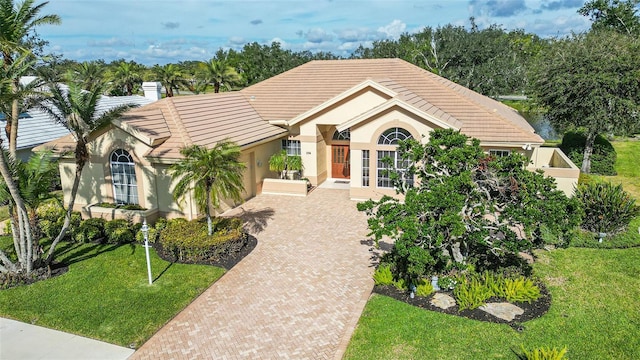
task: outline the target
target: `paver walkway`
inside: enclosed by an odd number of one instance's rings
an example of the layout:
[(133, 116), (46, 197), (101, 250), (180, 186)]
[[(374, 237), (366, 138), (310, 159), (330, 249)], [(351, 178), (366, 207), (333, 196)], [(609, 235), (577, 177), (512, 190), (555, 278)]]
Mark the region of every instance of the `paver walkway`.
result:
[(317, 188), (306, 197), (259, 195), (231, 212), (248, 220), (249, 229), (258, 238), (258, 245), (253, 251), (143, 345), (130, 359), (339, 359), (344, 352), (373, 286), (370, 248), (360, 242), (366, 238), (366, 216), (356, 210), (356, 202), (349, 200), (348, 191)]

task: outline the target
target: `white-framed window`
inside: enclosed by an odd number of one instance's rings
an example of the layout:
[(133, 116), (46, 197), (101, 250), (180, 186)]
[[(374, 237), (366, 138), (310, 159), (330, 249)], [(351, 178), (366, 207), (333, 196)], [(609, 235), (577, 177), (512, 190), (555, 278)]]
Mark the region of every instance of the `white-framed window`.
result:
[(135, 171), (135, 164), (130, 154), (126, 150), (118, 149), (111, 153), (110, 162), (113, 188), (114, 192), (114, 202), (117, 204), (139, 204), (138, 200), (137, 183)]
[[(413, 185), (413, 179), (405, 177), (406, 170), (409, 166), (409, 161), (405, 159), (401, 159), (397, 151), (393, 151), (377, 150), (377, 187), (392, 188), (393, 186), (390, 176), (390, 172), (394, 171), (399, 173), (405, 183), (409, 185)], [(391, 159), (391, 163), (387, 163), (382, 159), (389, 158)]]
[(299, 140), (293, 140), (283, 139), (282, 142), (282, 149), (286, 151), (288, 156), (300, 156), (301, 154), (301, 145)]
[[(388, 188), (392, 188), (393, 186), (390, 176), (390, 172), (395, 171), (399, 173), (403, 179), (403, 181), (409, 185), (413, 185), (413, 178), (405, 178), (406, 170), (409, 166), (409, 161), (401, 159), (398, 152), (394, 150), (377, 150), (377, 156), (376, 169), (377, 187)], [(397, 127), (389, 129), (382, 133), (378, 140), (378, 145), (397, 145), (400, 140), (406, 140), (412, 138), (411, 134), (407, 130)], [(391, 163), (387, 163), (382, 159), (389, 158), (391, 159)]]
[(495, 157), (503, 157), (508, 156), (512, 153), (511, 152), (510, 150), (496, 149), (493, 149), (489, 150), (489, 155)]
[(382, 133), (378, 140), (378, 145), (397, 145), (398, 141), (407, 139), (412, 138), (411, 134), (406, 130), (402, 128), (394, 127), (396, 128), (391, 128)]
[(339, 132), (336, 130), (333, 135), (332, 140), (350, 140), (350, 130), (348, 129), (346, 129), (340, 132)]
[(362, 150), (362, 186), (365, 187), (369, 187), (370, 183), (370, 164), (369, 166), (370, 155), (369, 150)]

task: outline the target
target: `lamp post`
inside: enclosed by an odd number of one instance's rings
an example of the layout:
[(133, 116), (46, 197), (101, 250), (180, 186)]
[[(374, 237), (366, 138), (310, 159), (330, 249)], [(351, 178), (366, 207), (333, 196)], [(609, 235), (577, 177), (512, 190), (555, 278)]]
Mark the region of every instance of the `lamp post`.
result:
[(144, 218), (143, 224), (141, 228), (141, 230), (143, 233), (145, 244), (144, 244), (146, 255), (146, 259), (148, 276), (148, 280), (150, 285), (152, 284), (152, 278), (150, 260), (149, 251), (148, 236), (149, 228), (147, 224), (146, 218)]

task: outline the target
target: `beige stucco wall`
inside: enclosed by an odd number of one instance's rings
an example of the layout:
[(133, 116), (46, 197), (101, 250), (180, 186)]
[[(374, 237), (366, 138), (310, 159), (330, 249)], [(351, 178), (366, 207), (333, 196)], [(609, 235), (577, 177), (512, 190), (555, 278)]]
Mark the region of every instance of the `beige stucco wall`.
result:
[[(90, 155), (90, 160), (84, 167), (77, 195), (75, 200), (74, 209), (78, 210), (87, 205), (102, 202), (113, 202), (113, 188), (111, 184), (111, 176), (109, 164), (109, 158), (112, 152), (117, 149), (124, 149), (130, 153), (136, 164), (136, 176), (138, 188), (138, 196), (140, 205), (149, 209), (157, 207), (156, 194), (147, 189), (155, 189), (155, 181), (154, 170), (150, 163), (140, 156), (150, 149), (146, 144), (130, 136), (118, 128), (112, 126), (96, 134), (88, 146)], [(71, 158), (65, 158), (60, 161), (59, 165), (65, 204), (68, 204), (75, 173), (75, 160)]]
[[(75, 211), (80, 211), (88, 205), (103, 202), (113, 202), (113, 191), (109, 161), (111, 153), (115, 150), (121, 148), (128, 151), (134, 159), (138, 192), (139, 204), (148, 209), (157, 209), (158, 216), (171, 217), (183, 217), (190, 219), (198, 217), (197, 207), (191, 196), (187, 196), (178, 203), (173, 198), (172, 192), (176, 183), (168, 173), (169, 164), (151, 163), (143, 156), (152, 148), (113, 125), (97, 134), (89, 145), (91, 160), (84, 168), (74, 206)], [(245, 200), (258, 194), (264, 178), (278, 176), (269, 170), (268, 161), (271, 155), (280, 150), (280, 139), (271, 141), (243, 149), (240, 160), (246, 164), (247, 168), (244, 174), (243, 183), (245, 190), (242, 196)], [(75, 160), (70, 158), (65, 158), (60, 161), (59, 165), (65, 204), (68, 204), (75, 173)], [(230, 201), (223, 201), (221, 212), (237, 205)], [(85, 211), (85, 216), (90, 213)]]

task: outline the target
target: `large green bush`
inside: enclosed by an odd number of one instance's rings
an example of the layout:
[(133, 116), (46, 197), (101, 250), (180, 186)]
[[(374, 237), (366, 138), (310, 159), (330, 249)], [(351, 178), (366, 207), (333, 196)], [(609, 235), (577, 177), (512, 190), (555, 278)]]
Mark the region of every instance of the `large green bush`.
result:
[[(64, 223), (65, 211), (57, 202), (49, 202), (42, 205), (36, 211), (39, 220), (38, 223), (43, 236), (49, 238), (55, 238), (60, 232)], [(65, 239), (74, 241), (76, 232), (78, 231), (82, 221), (81, 214), (78, 212), (72, 212), (70, 225), (67, 231)]]
[[(614, 167), (617, 157), (615, 149), (607, 139), (598, 134), (595, 141), (592, 155), (591, 156), (591, 173), (605, 175), (617, 175)], [(583, 160), (586, 137), (583, 132), (572, 131), (565, 134), (559, 147), (572, 161), (576, 166), (580, 168)]]
[(121, 244), (130, 242), (134, 241), (136, 232), (139, 225), (135, 225), (124, 219), (115, 219), (109, 221), (105, 223), (105, 228), (106, 242), (112, 244)]
[(238, 252), (245, 245), (246, 235), (243, 230), (243, 224), (241, 219), (237, 218), (213, 218), (213, 224), (214, 232), (210, 237), (207, 232), (207, 223), (200, 220), (187, 221), (185, 220), (169, 220), (160, 234), (160, 245), (163, 253), (172, 257), (179, 262), (187, 262), (192, 263), (217, 261), (227, 254)]
[(614, 185), (609, 182), (592, 182), (579, 185), (576, 190), (575, 196), (581, 203), (585, 213), (582, 222), (582, 228), (592, 232), (614, 234), (624, 231), (633, 218), (640, 214), (640, 207), (635, 204), (635, 200), (622, 188), (622, 185)]
[(81, 221), (73, 235), (73, 239), (78, 242), (87, 243), (91, 242), (96, 241), (103, 238), (105, 233), (105, 220), (101, 218), (92, 218)]
[[(412, 165), (404, 173), (396, 172), (389, 173), (397, 192), (404, 194), (404, 201), (386, 195), (378, 201), (370, 200), (358, 204), (358, 210), (367, 212), (370, 234), (377, 240), (387, 236), (394, 240), (394, 247), (382, 260), (390, 265), (395, 279), (406, 279), (410, 284), (435, 273), (444, 273), (456, 264), (471, 265), (478, 271), (491, 270), (496, 271), (509, 267), (521, 268), (525, 274), (527, 265), (518, 255), (520, 251), (529, 251), (543, 246), (545, 239), (552, 239), (558, 245), (566, 246), (580, 219), (580, 206), (576, 200), (567, 198), (564, 193), (556, 189), (555, 180), (525, 169), (527, 159), (516, 153), (500, 158), (486, 156), (478, 141), (453, 130), (435, 130), (430, 135), (429, 143), (422, 144), (415, 140), (399, 142), (399, 156)], [(403, 182), (407, 175), (417, 177), (415, 184)]]

